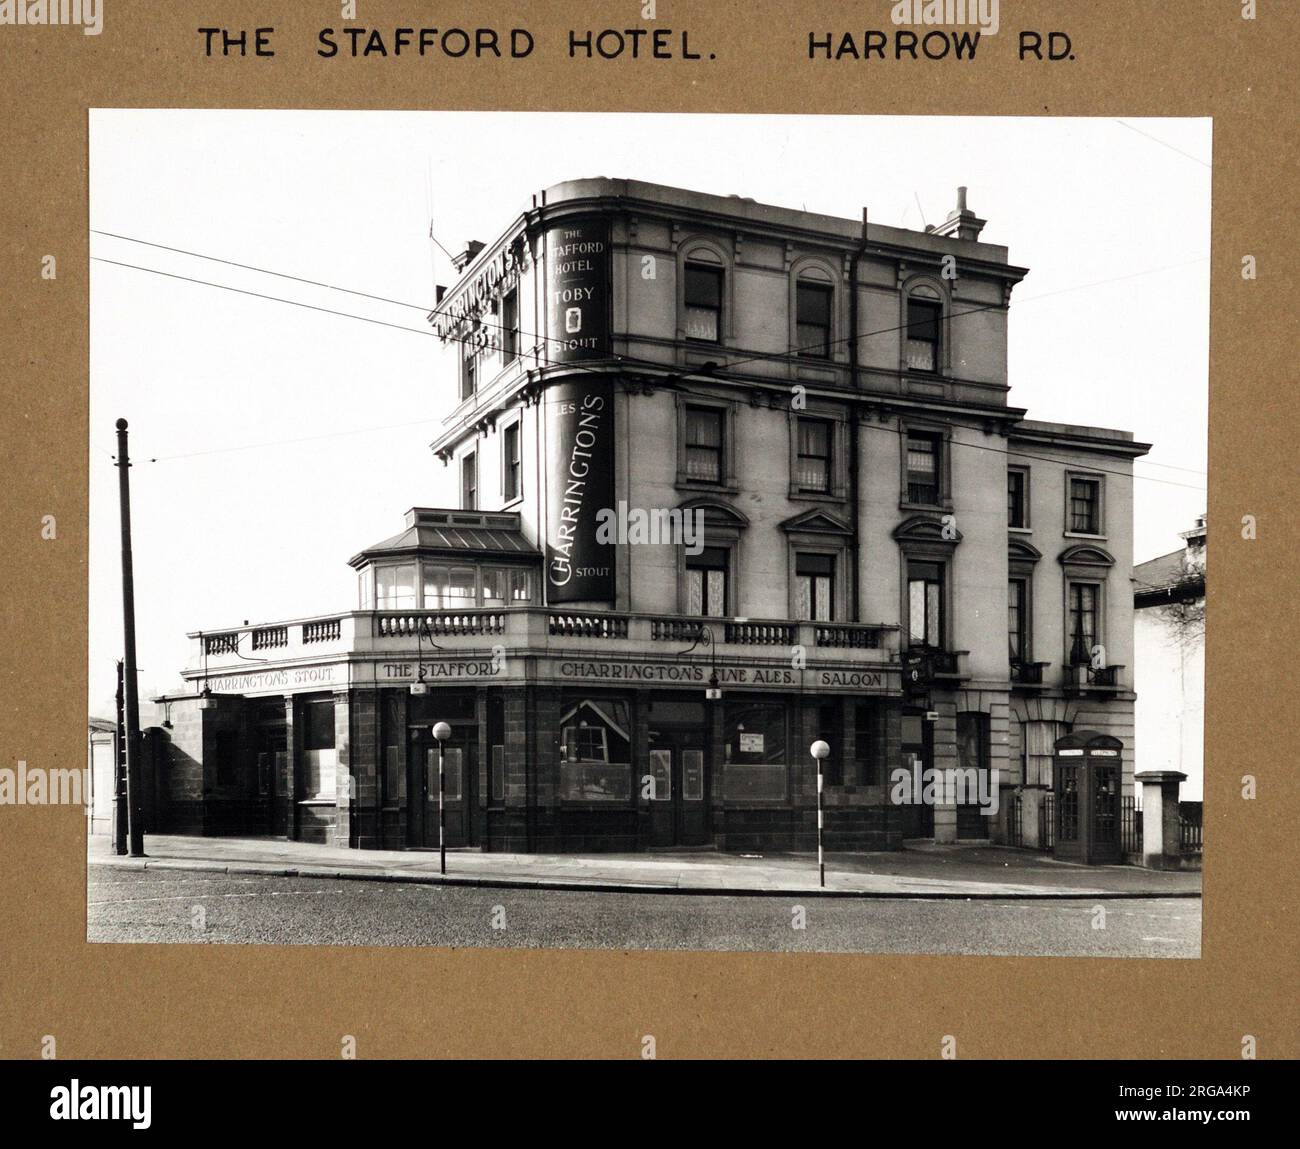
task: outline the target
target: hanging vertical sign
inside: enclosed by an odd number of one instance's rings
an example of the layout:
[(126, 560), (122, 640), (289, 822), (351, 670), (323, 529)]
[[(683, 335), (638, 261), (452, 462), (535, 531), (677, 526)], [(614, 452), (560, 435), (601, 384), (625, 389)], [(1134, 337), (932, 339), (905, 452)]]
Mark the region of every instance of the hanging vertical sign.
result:
[(598, 512), (614, 507), (614, 427), (613, 386), (608, 379), (592, 374), (562, 382), (546, 391), (546, 450), (548, 486), (545, 577), (548, 603), (613, 602), (615, 597), (614, 543), (598, 541)]
[(572, 220), (552, 227), (546, 231), (547, 345), (544, 353), (547, 360), (554, 363), (605, 357), (609, 352), (609, 229), (605, 219)]

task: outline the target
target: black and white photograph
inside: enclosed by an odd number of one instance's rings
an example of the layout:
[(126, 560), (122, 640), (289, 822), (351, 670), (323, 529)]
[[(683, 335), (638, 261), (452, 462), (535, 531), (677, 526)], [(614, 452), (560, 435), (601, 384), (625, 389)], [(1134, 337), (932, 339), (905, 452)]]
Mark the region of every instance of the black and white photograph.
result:
[(89, 111), (90, 332), (87, 935), (90, 942), (826, 952), (1187, 959), (1200, 958), (1212, 123), (1210, 119), (121, 109)]

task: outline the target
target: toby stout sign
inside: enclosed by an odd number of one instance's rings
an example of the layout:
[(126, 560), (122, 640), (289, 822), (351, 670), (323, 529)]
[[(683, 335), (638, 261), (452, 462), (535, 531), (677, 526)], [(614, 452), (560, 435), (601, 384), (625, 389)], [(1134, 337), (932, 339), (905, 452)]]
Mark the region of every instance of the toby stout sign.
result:
[(546, 406), (548, 479), (548, 509), (546, 533), (546, 577), (548, 603), (564, 603), (584, 601), (613, 602), (615, 594), (614, 545), (600, 541), (598, 514), (614, 502), (614, 419), (612, 383), (594, 375), (587, 379), (572, 379), (558, 385), (547, 392)]
[(574, 220), (549, 228), (546, 233), (547, 340), (544, 355), (552, 363), (604, 357), (609, 352), (609, 229), (606, 220)]

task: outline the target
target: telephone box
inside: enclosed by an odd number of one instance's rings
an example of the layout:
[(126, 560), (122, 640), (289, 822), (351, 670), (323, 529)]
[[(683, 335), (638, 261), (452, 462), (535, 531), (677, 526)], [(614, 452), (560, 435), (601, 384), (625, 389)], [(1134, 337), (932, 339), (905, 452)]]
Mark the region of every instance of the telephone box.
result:
[(1111, 736), (1088, 730), (1068, 734), (1057, 740), (1054, 747), (1055, 856), (1060, 859), (1091, 864), (1114, 864), (1122, 861), (1120, 826), (1122, 775), (1122, 741)]

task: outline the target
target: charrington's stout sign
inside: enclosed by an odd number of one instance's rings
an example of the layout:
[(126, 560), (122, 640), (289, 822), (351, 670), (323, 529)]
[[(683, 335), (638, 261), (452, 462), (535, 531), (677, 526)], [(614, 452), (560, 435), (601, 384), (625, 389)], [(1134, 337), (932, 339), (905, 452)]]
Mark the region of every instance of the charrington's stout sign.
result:
[(574, 220), (549, 228), (546, 233), (547, 342), (544, 354), (548, 362), (563, 362), (602, 357), (608, 354), (609, 334), (609, 228), (606, 220)]
[(546, 536), (546, 564), (547, 598), (550, 603), (589, 601), (613, 602), (615, 596), (614, 545), (599, 542), (597, 512), (614, 504), (614, 435), (613, 386), (607, 379), (592, 376), (564, 381), (546, 392), (548, 483), (548, 510)]

